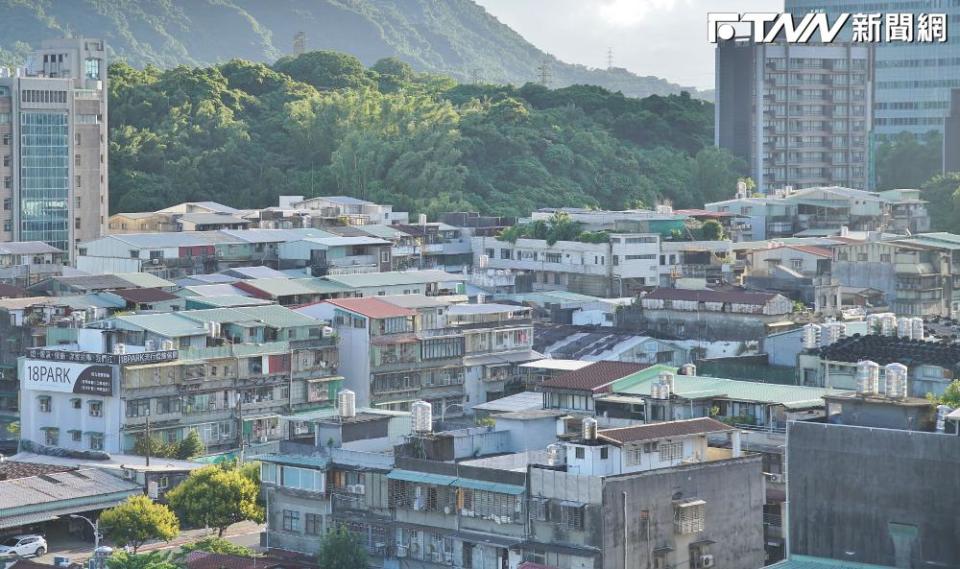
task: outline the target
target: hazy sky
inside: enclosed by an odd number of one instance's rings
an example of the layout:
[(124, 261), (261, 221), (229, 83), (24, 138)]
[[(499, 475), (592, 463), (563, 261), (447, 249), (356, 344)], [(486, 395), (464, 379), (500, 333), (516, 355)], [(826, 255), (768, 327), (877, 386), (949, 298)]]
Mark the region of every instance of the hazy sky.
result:
[(607, 48), (613, 48), (613, 66), (622, 67), (640, 75), (655, 75), (686, 86), (713, 88), (713, 46), (706, 41), (706, 12), (783, 11), (783, 0), (475, 0), (503, 23), (511, 27), (539, 48), (554, 55), (563, 61), (595, 67), (607, 67)]

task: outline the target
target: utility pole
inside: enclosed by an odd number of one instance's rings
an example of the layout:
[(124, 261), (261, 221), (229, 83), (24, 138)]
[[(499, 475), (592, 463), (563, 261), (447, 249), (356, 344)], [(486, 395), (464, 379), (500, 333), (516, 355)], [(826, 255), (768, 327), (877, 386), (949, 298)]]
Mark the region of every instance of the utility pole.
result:
[(550, 68), (549, 63), (547, 59), (543, 59), (540, 64), (537, 68), (538, 76), (538, 82), (544, 86), (548, 88), (551, 77)]
[(236, 402), (236, 410), (238, 421), (238, 431), (239, 447), (238, 462), (241, 467), (244, 462), (244, 454), (245, 442), (243, 430), (243, 426), (242, 403), (240, 394), (238, 392)]
[(150, 410), (149, 405), (146, 410), (145, 437), (145, 464), (148, 468), (150, 465), (150, 458), (152, 447), (152, 441), (150, 429), (151, 429), (150, 422)]

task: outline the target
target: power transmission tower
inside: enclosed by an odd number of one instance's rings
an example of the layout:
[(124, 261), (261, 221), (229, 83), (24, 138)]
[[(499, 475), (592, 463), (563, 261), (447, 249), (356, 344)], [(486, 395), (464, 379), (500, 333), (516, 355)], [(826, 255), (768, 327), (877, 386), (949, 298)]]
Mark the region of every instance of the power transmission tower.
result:
[(472, 68), (471, 71), (471, 84), (477, 85), (483, 83), (483, 77), (481, 68)]
[(294, 56), (299, 56), (305, 53), (306, 36), (304, 31), (299, 31), (294, 35), (293, 44), (293, 52)]
[(607, 54), (607, 68), (608, 70), (613, 68), (613, 51), (611, 47), (608, 47)]
[(551, 77), (549, 62), (545, 59), (537, 66), (538, 78), (538, 82), (545, 87), (549, 85)]

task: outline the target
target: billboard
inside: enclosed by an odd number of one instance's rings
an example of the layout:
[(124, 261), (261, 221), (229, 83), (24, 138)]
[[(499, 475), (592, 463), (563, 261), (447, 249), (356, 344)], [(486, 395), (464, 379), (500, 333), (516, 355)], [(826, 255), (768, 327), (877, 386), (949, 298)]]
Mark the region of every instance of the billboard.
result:
[(123, 354), (108, 354), (72, 351), (41, 348), (32, 348), (27, 350), (27, 357), (60, 362), (71, 362), (128, 365), (140, 365), (152, 363), (161, 363), (178, 360), (179, 355), (178, 350), (149, 351)]
[(79, 363), (61, 362), (42, 360), (24, 360), (21, 381), (22, 388), (26, 390), (48, 391), (89, 395), (109, 396), (113, 395), (113, 368), (108, 365), (91, 365)]

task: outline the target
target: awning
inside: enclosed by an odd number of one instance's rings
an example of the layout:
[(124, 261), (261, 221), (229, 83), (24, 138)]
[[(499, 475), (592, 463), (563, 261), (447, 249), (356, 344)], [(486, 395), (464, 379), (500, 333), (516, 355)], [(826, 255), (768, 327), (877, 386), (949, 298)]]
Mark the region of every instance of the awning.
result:
[(499, 364), (503, 365), (520, 362), (527, 362), (542, 359), (543, 355), (530, 349), (525, 351), (512, 353), (477, 356), (465, 356), (463, 359), (464, 366), (494, 365)]
[(471, 543), (492, 545), (505, 548), (510, 548), (520, 544), (524, 540), (508, 536), (464, 531), (461, 531), (454, 534), (454, 538)]
[(460, 478), (456, 480), (455, 485), (462, 488), (466, 488), (476, 490), (493, 492), (502, 494), (517, 495), (523, 494), (525, 490), (524, 486), (519, 486), (508, 484), (491, 482), (465, 478)]
[(456, 477), (423, 472), (411, 471), (399, 469), (395, 469), (387, 475), (388, 480), (393, 480), (442, 486), (448, 486), (452, 485), (457, 481)]

